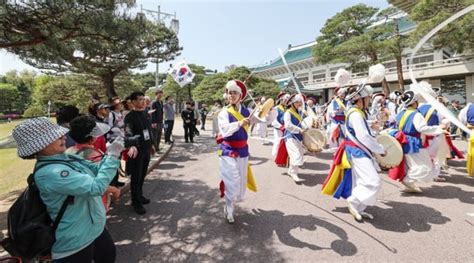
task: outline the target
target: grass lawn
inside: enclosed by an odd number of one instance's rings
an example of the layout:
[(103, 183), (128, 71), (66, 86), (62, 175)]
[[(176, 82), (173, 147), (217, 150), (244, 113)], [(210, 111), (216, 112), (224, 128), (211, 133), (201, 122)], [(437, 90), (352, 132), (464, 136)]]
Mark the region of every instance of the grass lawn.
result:
[(26, 179), (31, 172), (35, 163), (35, 160), (24, 160), (16, 156), (16, 148), (10, 148), (8, 149), (0, 149), (0, 190), (0, 198), (6, 194), (16, 190), (23, 189), (27, 184)]
[(11, 123), (5, 122), (0, 123), (0, 139), (4, 138), (11, 134), (12, 131), (17, 124), (21, 122), (22, 121), (16, 120), (18, 121), (12, 121)]

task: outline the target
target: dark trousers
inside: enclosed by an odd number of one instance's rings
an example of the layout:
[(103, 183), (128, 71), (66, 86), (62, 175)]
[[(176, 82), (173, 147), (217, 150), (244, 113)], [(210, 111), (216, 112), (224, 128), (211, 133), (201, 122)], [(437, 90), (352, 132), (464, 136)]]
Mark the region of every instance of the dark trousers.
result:
[(202, 120), (201, 126), (201, 130), (205, 130), (205, 126), (206, 118), (208, 116), (204, 115), (201, 115), (201, 122)]
[(54, 262), (63, 263), (76, 263), (90, 262), (94, 261), (96, 263), (111, 263), (115, 262), (116, 252), (116, 248), (114, 243), (110, 235), (106, 229), (104, 229), (101, 235), (95, 239), (92, 243), (83, 249), (76, 253), (67, 257), (52, 261)]
[(174, 120), (165, 120), (165, 124), (164, 128), (165, 132), (165, 142), (171, 142), (171, 137), (174, 124)]
[(144, 181), (148, 168), (150, 160), (150, 154), (149, 150), (138, 149), (138, 154), (135, 159), (129, 158), (126, 165), (127, 173), (130, 174), (131, 179), (130, 188), (132, 201), (132, 205), (137, 205), (141, 204), (141, 198), (143, 195), (142, 187), (143, 188)]
[(184, 123), (184, 130), (185, 136), (184, 134), (185, 140), (186, 142), (190, 141), (193, 142), (194, 132), (195, 128), (196, 129), (194, 124), (192, 122), (190, 123)]
[(157, 152), (160, 148), (160, 143), (162, 135), (163, 125), (162, 123), (157, 123), (157, 127), (156, 128), (152, 128), (153, 136), (153, 143), (155, 147), (155, 149)]

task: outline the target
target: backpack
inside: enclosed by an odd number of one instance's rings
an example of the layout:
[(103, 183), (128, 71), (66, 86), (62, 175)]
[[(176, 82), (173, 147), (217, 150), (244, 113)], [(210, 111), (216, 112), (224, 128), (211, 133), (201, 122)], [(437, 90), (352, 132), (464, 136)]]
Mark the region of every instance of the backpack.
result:
[[(27, 180), (28, 186), (9, 209), (7, 217), (8, 221), (8, 233), (7, 238), (3, 239), (0, 244), (10, 255), (28, 259), (32, 259), (41, 256), (46, 256), (50, 254), (53, 245), (55, 241), (55, 232), (66, 209), (69, 203), (73, 203), (74, 197), (69, 195), (62, 205), (58, 214), (54, 222), (50, 218), (45, 205), (41, 199), (39, 190), (35, 182), (34, 177), (35, 172), (51, 163), (51, 162), (36, 165), (34, 171), (29, 176)], [(66, 162), (59, 162), (61, 163), (75, 169), (71, 165)]]

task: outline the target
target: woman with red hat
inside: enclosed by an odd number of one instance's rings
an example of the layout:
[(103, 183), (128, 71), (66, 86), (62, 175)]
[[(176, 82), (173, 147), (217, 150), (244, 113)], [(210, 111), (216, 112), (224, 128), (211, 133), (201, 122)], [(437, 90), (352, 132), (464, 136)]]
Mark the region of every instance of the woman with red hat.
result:
[(219, 162), (221, 182), (220, 186), (221, 196), (225, 198), (225, 218), (229, 224), (233, 224), (235, 220), (233, 215), (235, 207), (235, 203), (243, 200), (246, 190), (246, 185), (250, 189), (256, 191), (256, 189), (248, 162), (249, 150), (247, 142), (249, 135), (249, 125), (257, 120), (250, 116), (249, 110), (240, 103), (246, 97), (247, 89), (244, 83), (238, 80), (231, 80), (226, 84), (225, 89), (226, 99), (229, 105), (220, 112), (218, 116), (219, 135), (217, 140), (220, 145), (219, 156)]

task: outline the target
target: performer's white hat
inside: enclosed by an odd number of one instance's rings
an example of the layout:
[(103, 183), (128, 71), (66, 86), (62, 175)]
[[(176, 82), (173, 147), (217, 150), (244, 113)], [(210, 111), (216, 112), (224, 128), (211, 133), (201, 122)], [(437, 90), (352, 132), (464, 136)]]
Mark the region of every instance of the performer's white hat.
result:
[(346, 93), (346, 89), (345, 88), (337, 87), (335, 88), (335, 92), (337, 96), (344, 95)]
[(405, 105), (403, 106), (408, 106), (412, 104), (417, 101), (418, 101), (419, 96), (420, 95), (412, 90), (407, 90), (409, 91), (405, 91), (401, 97), (401, 102)]
[(393, 101), (396, 101), (397, 98), (403, 94), (400, 91), (396, 90), (392, 92), (389, 95), (389, 99)]
[(373, 92), (373, 88), (369, 85), (359, 85), (357, 88), (353, 87), (349, 89), (348, 94), (346, 97), (346, 99), (353, 101), (355, 101), (361, 98), (367, 97), (371, 96)]
[(296, 94), (291, 95), (288, 100), (288, 104), (290, 104), (290, 105), (298, 101), (302, 101), (300, 102), (304, 103), (306, 98), (305, 97), (304, 95), (295, 93)]
[(246, 97), (247, 93), (247, 88), (245, 84), (239, 80), (230, 80), (232, 81), (228, 81), (225, 87), (225, 94), (228, 94), (230, 90), (231, 91), (235, 91), (241, 94), (241, 100), (242, 100)]
[(425, 81), (422, 81), (418, 82), (418, 85), (412, 84), (410, 84), (410, 90), (414, 91), (415, 93), (419, 93), (419, 89), (420, 89), (432, 96), (436, 98), (437, 96), (436, 92), (433, 90), (431, 84)]

